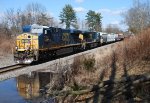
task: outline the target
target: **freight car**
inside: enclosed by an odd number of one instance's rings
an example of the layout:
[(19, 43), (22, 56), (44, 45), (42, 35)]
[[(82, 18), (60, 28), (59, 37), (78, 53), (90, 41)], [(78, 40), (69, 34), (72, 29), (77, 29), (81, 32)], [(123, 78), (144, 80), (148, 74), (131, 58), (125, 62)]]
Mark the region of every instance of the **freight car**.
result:
[(101, 44), (103, 41), (103, 44), (105, 44), (118, 41), (118, 34), (111, 33), (99, 32), (100, 38), (102, 38)]
[(17, 63), (29, 64), (33, 62), (34, 61), (36, 61), (49, 58), (60, 55), (72, 52), (75, 52), (80, 50), (87, 49), (95, 47), (99, 45), (101, 45), (100, 35), (96, 32), (82, 31), (81, 30), (65, 29), (52, 27), (42, 26), (35, 24), (31, 25), (27, 25), (23, 27), (23, 33), (17, 36), (16, 41), (16, 46), (14, 54), (14, 61)]

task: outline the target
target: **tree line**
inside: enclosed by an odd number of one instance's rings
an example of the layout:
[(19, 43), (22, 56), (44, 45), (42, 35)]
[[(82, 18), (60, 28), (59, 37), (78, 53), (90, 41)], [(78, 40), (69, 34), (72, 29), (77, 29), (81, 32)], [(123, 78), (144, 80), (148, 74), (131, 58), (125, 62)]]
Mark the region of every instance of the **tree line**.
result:
[[(102, 31), (102, 17), (101, 13), (98, 13), (92, 10), (89, 10), (86, 15), (85, 17), (85, 21), (81, 24), (77, 18), (76, 12), (70, 4), (66, 4), (60, 13), (59, 17), (60, 21), (60, 22), (53, 17), (49, 14), (44, 6), (38, 3), (29, 3), (25, 8), (24, 10), (18, 9), (17, 10), (13, 9), (7, 9), (0, 23), (0, 37), (4, 37), (9, 38), (13, 35), (17, 35), (17, 34), (22, 32), (21, 29), (23, 25), (29, 25), (36, 24), (48, 26), (60, 27), (64, 27), (68, 29), (73, 27), (73, 28), (77, 29), (82, 28), (83, 30), (83, 26), (84, 24), (85, 28), (91, 31)], [(135, 4), (126, 12), (122, 14), (123, 18), (124, 18), (124, 22), (128, 27), (128, 31), (132, 32), (133, 33), (137, 33), (145, 29), (146, 28), (150, 27), (150, 5), (149, 1), (143, 3), (138, 0), (136, 0), (132, 3)], [(108, 33), (112, 32), (117, 33), (121, 31), (119, 28), (119, 26), (115, 25), (116, 26), (109, 24), (104, 31), (108, 32)]]
[[(61, 22), (59, 24), (58, 20), (57, 20), (49, 14), (47, 12), (46, 8), (42, 5), (38, 3), (31, 3), (27, 5), (24, 10), (18, 9), (17, 10), (11, 9), (7, 9), (6, 12), (5, 12), (0, 24), (0, 36), (8, 36), (6, 37), (16, 36), (17, 34), (22, 32), (22, 26), (25, 25), (29, 25), (36, 24), (48, 26), (60, 27), (64, 27), (65, 24), (66, 29), (68, 29), (72, 27), (78, 30), (80, 25), (77, 19), (76, 13), (72, 6), (68, 4), (65, 5), (65, 6), (60, 13), (60, 15), (59, 17)], [(86, 28), (93, 31), (101, 31), (101, 18), (102, 18), (100, 13), (95, 13), (97, 12), (91, 10), (87, 13), (86, 18), (86, 22), (84, 22), (84, 25), (86, 25)]]
[[(47, 12), (45, 7), (38, 3), (32, 3), (28, 4), (25, 8), (25, 10), (17, 9), (18, 10), (11, 9), (7, 9), (6, 12), (5, 12), (0, 24), (0, 30), (1, 28), (3, 32), (0, 34), (6, 34), (9, 38), (12, 35), (16, 35), (16, 34), (21, 32), (22, 29), (21, 29), (23, 25), (30, 25), (36, 23), (36, 24), (45, 25), (50, 25), (51, 21), (52, 23), (51, 17)], [(9, 31), (10, 33), (11, 34), (7, 34), (6, 31)]]

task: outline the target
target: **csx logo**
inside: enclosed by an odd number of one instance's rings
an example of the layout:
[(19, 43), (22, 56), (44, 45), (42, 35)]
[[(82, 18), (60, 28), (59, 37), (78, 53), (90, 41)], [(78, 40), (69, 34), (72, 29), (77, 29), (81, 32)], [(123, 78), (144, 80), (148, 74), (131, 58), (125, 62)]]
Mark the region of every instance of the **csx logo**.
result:
[(62, 38), (63, 41), (69, 41), (69, 33), (63, 33)]

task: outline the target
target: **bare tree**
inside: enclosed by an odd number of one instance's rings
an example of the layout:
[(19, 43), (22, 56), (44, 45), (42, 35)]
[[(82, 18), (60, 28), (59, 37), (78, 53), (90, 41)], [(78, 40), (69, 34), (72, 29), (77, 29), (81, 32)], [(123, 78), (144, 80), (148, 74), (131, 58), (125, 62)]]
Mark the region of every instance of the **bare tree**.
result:
[(51, 26), (52, 26), (53, 22), (54, 23), (52, 18), (47, 12), (46, 8), (42, 5), (38, 3), (31, 3), (27, 5), (25, 11), (23, 12), (25, 12), (23, 16), (22, 15), (23, 18), (21, 19), (25, 19), (26, 23), (23, 24), (34, 24), (34, 23), (42, 25)]
[(43, 25), (47, 25), (48, 26), (54, 22), (51, 20), (53, 18), (49, 17), (51, 16), (45, 13), (42, 13), (38, 15), (37, 24)]
[(11, 34), (10, 29), (8, 29), (6, 24), (2, 22), (1, 24), (0, 22), (0, 39), (1, 37), (0, 41), (1, 43), (2, 39), (4, 39), (2, 40), (9, 39), (11, 38)]
[(25, 11), (26, 15), (28, 15), (28, 19), (30, 22), (30, 24), (37, 23), (39, 18), (39, 14), (42, 14), (46, 12), (46, 8), (40, 4), (38, 3), (31, 3), (27, 5)]
[(150, 4), (148, 0), (146, 2), (142, 2), (142, 3), (138, 0), (134, 0), (134, 4), (132, 8), (131, 8), (125, 13), (123, 15), (125, 23), (129, 26), (129, 31), (134, 32), (132, 33), (137, 33), (148, 27), (150, 27)]
[(119, 29), (118, 25), (113, 24), (109, 24), (109, 26), (108, 24), (104, 31), (108, 33), (117, 33), (121, 32), (120, 27)]
[(55, 23), (51, 20), (50, 19), (52, 18), (47, 12), (45, 7), (40, 4), (36, 3), (31, 3), (26, 6), (25, 10), (17, 9), (19, 10), (14, 10), (13, 8), (6, 10), (6, 13), (5, 11), (4, 16), (2, 20), (2, 24), (6, 26), (4, 27), (11, 30), (11, 34), (14, 35), (15, 35), (22, 31), (22, 26), (25, 25), (31, 25), (35, 23), (37, 24), (50, 26), (50, 24)]
[(12, 34), (14, 35), (22, 30), (20, 29), (21, 23), (20, 19), (21, 15), (21, 11), (19, 8), (16, 12), (15, 10), (11, 8), (12, 9), (8, 9), (4, 14), (4, 17), (2, 21), (4, 22), (2, 22), (5, 26), (5, 28), (10, 29), (11, 29)]

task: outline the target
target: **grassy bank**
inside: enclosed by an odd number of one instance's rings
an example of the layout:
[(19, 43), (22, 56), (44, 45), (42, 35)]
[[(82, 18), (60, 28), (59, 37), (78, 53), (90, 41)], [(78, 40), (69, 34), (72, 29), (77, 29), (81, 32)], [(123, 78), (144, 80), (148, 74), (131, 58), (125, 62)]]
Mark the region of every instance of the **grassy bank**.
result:
[[(113, 103), (119, 102), (123, 103), (130, 102), (144, 102), (149, 101), (150, 97), (150, 88), (149, 90), (150, 85), (149, 81), (150, 69), (150, 45), (149, 47), (150, 39), (150, 30), (147, 30), (138, 35), (130, 38), (120, 42), (113, 45), (108, 49), (108, 48), (101, 51), (99, 51), (99, 54), (95, 54), (92, 56), (87, 56), (79, 57), (75, 58), (74, 63), (72, 67), (72, 71), (68, 73), (69, 77), (69, 79), (64, 82), (64, 85), (62, 91), (57, 92), (57, 95), (63, 93), (63, 95), (60, 100), (59, 98), (58, 100), (68, 102), (83, 102), (87, 101), (97, 103), (104, 102), (102, 103), (109, 102), (115, 102)], [(126, 82), (122, 82), (125, 78)], [(139, 79), (137, 80), (134, 79), (138, 77)], [(144, 82), (141, 82), (141, 77)], [(108, 85), (103, 85), (106, 83)], [(144, 81), (145, 79), (146, 77), (146, 81)], [(144, 76), (147, 75), (148, 73), (148, 76)]]

